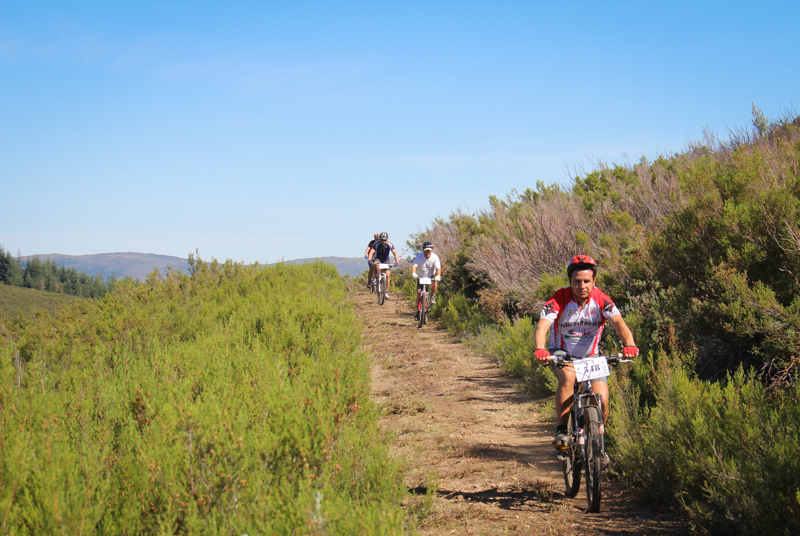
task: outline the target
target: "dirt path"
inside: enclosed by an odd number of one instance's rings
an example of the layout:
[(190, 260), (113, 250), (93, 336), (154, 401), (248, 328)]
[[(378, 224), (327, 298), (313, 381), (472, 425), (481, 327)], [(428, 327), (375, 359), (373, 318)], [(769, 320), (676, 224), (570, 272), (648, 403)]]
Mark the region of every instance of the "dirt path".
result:
[[(643, 510), (634, 506), (628, 495), (612, 482), (604, 482), (602, 510), (600, 514), (584, 514), (586, 502), (583, 492), (575, 499), (565, 498), (561, 465), (551, 453), (552, 423), (537, 413), (529, 397), (489, 359), (476, 355), (430, 324), (418, 330), (411, 310), (400, 293), (393, 293), (381, 308), (374, 295), (364, 292), (355, 294), (356, 308), (366, 325), (365, 338), (374, 356), (373, 397), (383, 407), (382, 427), (391, 437), (393, 453), (406, 461), (405, 483), (418, 497), (407, 504), (420, 518), (417, 528), (422, 535), (467, 534), (629, 534), (672, 535), (687, 534), (688, 528), (671, 512)], [(424, 500), (428, 485), (435, 491), (432, 500)]]

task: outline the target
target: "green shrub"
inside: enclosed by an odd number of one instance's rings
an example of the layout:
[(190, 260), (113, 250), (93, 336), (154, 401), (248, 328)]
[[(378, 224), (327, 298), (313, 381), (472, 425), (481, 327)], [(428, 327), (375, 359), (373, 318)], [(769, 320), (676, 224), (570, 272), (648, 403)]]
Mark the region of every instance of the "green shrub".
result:
[(477, 301), (471, 302), (461, 293), (447, 295), (437, 294), (437, 305), (431, 309), (430, 319), (438, 321), (438, 327), (445, 329), (452, 335), (458, 337), (468, 334), (476, 334), (480, 328), (488, 323), (488, 319), (480, 313)]
[(122, 281), (100, 301), (83, 301), (51, 318), (45, 315), (5, 326), (14, 341), (0, 343), (0, 508), (4, 531), (11, 534), (146, 534), (165, 533), (198, 534), (315, 534), (402, 533), (403, 513), (399, 506), (405, 492), (397, 468), (379, 437), (377, 412), (369, 397), (369, 359), (359, 348), (361, 326), (335, 269), (322, 263), (262, 268), (192, 260), (192, 276), (153, 273), (145, 284)]
[(409, 277), (404, 280), (400, 289), (402, 293), (406, 298), (411, 307), (416, 310), (417, 288), (417, 280)]
[(638, 390), (625, 374), (617, 375), (619, 396), (613, 398), (613, 426), (608, 427), (614, 447), (613, 454), (625, 480), (647, 498), (683, 506), (699, 528), (714, 534), (797, 534), (800, 530), (800, 432), (799, 386), (770, 395), (755, 377), (740, 370), (722, 382), (712, 383), (690, 378), (681, 365), (663, 355), (652, 367), (656, 405), (640, 412)]

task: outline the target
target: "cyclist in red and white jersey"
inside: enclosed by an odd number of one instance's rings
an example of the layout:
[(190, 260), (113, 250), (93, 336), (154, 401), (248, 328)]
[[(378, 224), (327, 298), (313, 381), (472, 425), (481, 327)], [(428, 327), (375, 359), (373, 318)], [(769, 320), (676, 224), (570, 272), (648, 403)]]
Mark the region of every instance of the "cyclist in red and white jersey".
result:
[[(633, 336), (613, 301), (595, 285), (597, 263), (588, 255), (577, 255), (568, 262), (567, 270), (570, 286), (558, 290), (544, 305), (534, 336), (536, 359), (544, 363), (549, 362), (551, 350), (562, 350), (575, 357), (590, 357), (599, 355), (599, 345), (606, 321), (611, 323), (624, 345), (623, 354), (631, 358), (639, 354)], [(573, 402), (573, 387), (575, 380), (575, 370), (570, 366), (562, 368), (553, 368), (559, 382), (555, 397), (556, 415), (556, 435), (553, 442), (554, 449), (567, 448), (567, 436), (568, 418)], [(609, 395), (607, 378), (592, 380), (592, 390), (601, 395), (605, 422), (608, 416), (608, 401)], [(549, 345), (545, 343), (550, 331)]]

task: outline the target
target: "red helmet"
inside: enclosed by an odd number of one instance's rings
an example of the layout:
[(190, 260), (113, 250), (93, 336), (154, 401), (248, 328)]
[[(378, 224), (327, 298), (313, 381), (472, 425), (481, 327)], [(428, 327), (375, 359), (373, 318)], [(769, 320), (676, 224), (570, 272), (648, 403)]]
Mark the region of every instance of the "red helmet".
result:
[(379, 235), (376, 233), (373, 238), (376, 239), (377, 239)]
[(595, 260), (587, 255), (577, 255), (570, 259), (567, 265), (567, 273), (569, 280), (574, 271), (579, 270), (591, 269), (596, 276), (597, 264)]

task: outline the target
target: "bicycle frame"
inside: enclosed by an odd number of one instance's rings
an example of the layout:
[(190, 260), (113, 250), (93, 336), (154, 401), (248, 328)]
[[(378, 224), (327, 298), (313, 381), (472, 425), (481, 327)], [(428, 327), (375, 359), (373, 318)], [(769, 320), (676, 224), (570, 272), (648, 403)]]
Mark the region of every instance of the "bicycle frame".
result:
[(371, 262), (378, 265), (378, 270), (379, 272), (377, 277), (373, 278), (373, 286), (375, 287), (375, 291), (378, 295), (378, 301), (379, 305), (383, 305), (384, 302), (388, 293), (386, 272), (390, 270), (393, 265), (386, 263), (381, 263), (374, 261)]
[(418, 327), (422, 327), (427, 321), (427, 315), (430, 310), (431, 303), (428, 289), (432, 281), (430, 277), (421, 277), (417, 280), (421, 288), (417, 288), (417, 313)]

